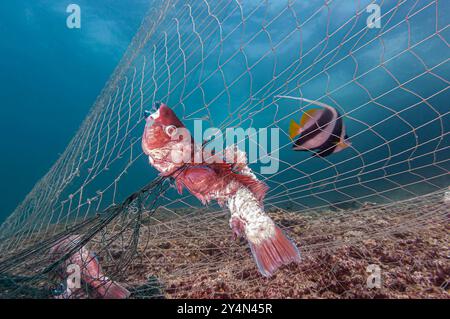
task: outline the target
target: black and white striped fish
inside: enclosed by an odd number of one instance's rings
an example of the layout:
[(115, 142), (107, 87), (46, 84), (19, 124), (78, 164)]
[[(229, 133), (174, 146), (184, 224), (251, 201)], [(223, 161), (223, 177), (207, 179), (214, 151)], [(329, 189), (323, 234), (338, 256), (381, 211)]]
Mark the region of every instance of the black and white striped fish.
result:
[(324, 157), (342, 150), (351, 146), (346, 133), (346, 128), (343, 122), (342, 117), (336, 109), (328, 105), (323, 103), (302, 98), (297, 99), (313, 104), (322, 108), (316, 108), (308, 110), (304, 113), (299, 124), (291, 120), (289, 128), (289, 134), (292, 140), (299, 135), (301, 136), (294, 142), (293, 147), (294, 151), (315, 151), (314, 156)]

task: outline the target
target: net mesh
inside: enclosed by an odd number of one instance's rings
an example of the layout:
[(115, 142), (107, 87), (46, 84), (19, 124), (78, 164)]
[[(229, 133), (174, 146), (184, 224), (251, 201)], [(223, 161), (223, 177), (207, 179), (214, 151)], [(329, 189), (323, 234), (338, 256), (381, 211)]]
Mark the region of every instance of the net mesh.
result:
[[(355, 297), (448, 296), (448, 235), (449, 135), (449, 81), (448, 8), (443, 1), (302, 1), (176, 0), (170, 1), (151, 1), (149, 11), (126, 53), (66, 150), (1, 227), (0, 258), (0, 292), (3, 297), (53, 297), (63, 281), (56, 273), (72, 255), (85, 245), (95, 252), (105, 274), (128, 287), (133, 298), (190, 297)], [(279, 128), (280, 146), (261, 157), (278, 161), (279, 169), (273, 174), (260, 174), (261, 163), (251, 163), (252, 169), (270, 188), (264, 203), (269, 214), (299, 245), (303, 258), (303, 264), (286, 266), (270, 279), (260, 278), (245, 242), (233, 242), (228, 224), (229, 212), (215, 205), (204, 207), (190, 194), (177, 195), (170, 179), (157, 176), (141, 149), (144, 110), (162, 100), (171, 107), (189, 128), (195, 120), (201, 120), (205, 127), (232, 128)], [(352, 143), (351, 147), (330, 157), (320, 158), (292, 151), (288, 131), (289, 120), (298, 118), (310, 105), (298, 97), (320, 101), (338, 109), (346, 124)], [(379, 264), (383, 272), (383, 288), (369, 290), (366, 285), (368, 264)], [(56, 258), (48, 252), (54, 245), (71, 234), (81, 237), (63, 256)], [(369, 28), (367, 6), (374, 3), (381, 7), (380, 28)], [(92, 297), (93, 292), (86, 288), (76, 297)]]

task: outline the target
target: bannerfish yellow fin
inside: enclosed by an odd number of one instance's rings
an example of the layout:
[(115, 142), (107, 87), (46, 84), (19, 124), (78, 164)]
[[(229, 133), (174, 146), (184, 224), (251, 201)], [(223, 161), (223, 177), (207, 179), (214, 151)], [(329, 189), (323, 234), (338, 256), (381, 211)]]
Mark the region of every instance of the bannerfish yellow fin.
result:
[(306, 111), (305, 111), (302, 116), (300, 122), (300, 127), (304, 127), (306, 123), (312, 119), (314, 115), (319, 109), (310, 109)]
[(336, 145), (342, 148), (346, 148), (350, 146), (351, 144), (352, 143), (347, 143), (346, 141), (341, 139), (339, 142), (336, 142)]
[(301, 127), (300, 125), (293, 120), (290, 121), (289, 130), (289, 135), (291, 139), (292, 139), (298, 135), (299, 135), (299, 130)]

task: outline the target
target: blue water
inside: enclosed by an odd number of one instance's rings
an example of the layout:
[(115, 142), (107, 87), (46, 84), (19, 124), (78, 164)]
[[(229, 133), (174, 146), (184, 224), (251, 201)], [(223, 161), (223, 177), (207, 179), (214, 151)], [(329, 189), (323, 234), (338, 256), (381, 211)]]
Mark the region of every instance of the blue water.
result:
[[(225, 121), (227, 126), (254, 127), (277, 127), (286, 133), (291, 118), (299, 119), (306, 104), (276, 98), (276, 94), (300, 95), (312, 100), (318, 99), (338, 108), (342, 114), (349, 113), (344, 119), (354, 147), (324, 159), (311, 158), (311, 154), (294, 152), (287, 146), (280, 151), (280, 171), (266, 178), (271, 189), (267, 203), (283, 204), (291, 202), (303, 209), (356, 198), (362, 201), (384, 202), (397, 200), (437, 190), (448, 185), (449, 180), (445, 173), (449, 167), (448, 85), (442, 79), (449, 79), (450, 67), (444, 60), (449, 56), (449, 48), (435, 32), (449, 24), (449, 7), (441, 4), (437, 8), (429, 2), (407, 3), (397, 8), (397, 1), (385, 1), (381, 13), (389, 13), (383, 18), (381, 30), (373, 29), (364, 32), (366, 20), (364, 13), (356, 22), (348, 23), (355, 11), (365, 7), (371, 1), (334, 1), (325, 9), (321, 1), (297, 1), (292, 6), (293, 10), (283, 10), (287, 2), (279, 1), (258, 7), (259, 1), (244, 2), (242, 13), (246, 18), (245, 28), (240, 23), (242, 19), (238, 9), (234, 15), (227, 16), (237, 6), (231, 5), (225, 11), (213, 10), (218, 20), (223, 21), (215, 32), (197, 27), (202, 43), (193, 36), (193, 27), (185, 10), (180, 6), (170, 12), (146, 51), (148, 62), (153, 59), (152, 44), (156, 49), (158, 85), (149, 85), (149, 94), (173, 106), (188, 127), (192, 127), (191, 113), (198, 117), (210, 117), (206, 125), (219, 126)], [(172, 35), (176, 32), (172, 22), (175, 18), (180, 21), (179, 34), (182, 42), (190, 37), (193, 46), (184, 45), (182, 50), (169, 42), (174, 51), (169, 52), (171, 70), (163, 65), (166, 54), (165, 34)], [(212, 26), (218, 26), (213, 17), (196, 17), (197, 24), (206, 21)], [(299, 52), (303, 53), (301, 61), (287, 72), (281, 72), (299, 58)], [(186, 79), (183, 70), (183, 56), (191, 56), (185, 64), (189, 73)], [(290, 141), (286, 134), (281, 134), (280, 145), (289, 145)], [(203, 68), (196, 64), (201, 58), (200, 46), (203, 46)], [(134, 167), (141, 172), (146, 163), (142, 161)], [(203, 4), (199, 2), (191, 11), (201, 11)], [(303, 23), (300, 32), (292, 32), (298, 23)], [(448, 30), (439, 31), (443, 38), (448, 38)], [(259, 173), (260, 162), (251, 167)], [(131, 175), (128, 183), (140, 180)], [(264, 24), (267, 32), (259, 32)], [(427, 67), (432, 73), (423, 75)], [(398, 84), (407, 82), (402, 90)], [(421, 98), (429, 98), (428, 105)], [(385, 60), (385, 68), (379, 66)], [(136, 177), (149, 178), (142, 174)], [(298, 74), (303, 75), (292, 80)]]
[(148, 1), (140, 0), (121, 1), (109, 0), (93, 1), (79, 0), (75, 2), (81, 6), (82, 29), (67, 29), (66, 24), (66, 7), (74, 1), (44, 1), (20, 0), (20, 1), (0, 1), (0, 102), (0, 147), (1, 151), (0, 166), (0, 222), (8, 215), (47, 171), (58, 157), (74, 134), (97, 96), (122, 56), (148, 8)]

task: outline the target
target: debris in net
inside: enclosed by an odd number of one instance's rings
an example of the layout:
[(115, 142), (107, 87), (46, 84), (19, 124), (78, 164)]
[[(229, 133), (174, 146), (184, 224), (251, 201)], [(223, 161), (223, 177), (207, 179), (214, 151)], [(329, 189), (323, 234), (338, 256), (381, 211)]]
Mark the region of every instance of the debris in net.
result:
[(131, 292), (130, 298), (135, 299), (164, 299), (164, 288), (161, 282), (154, 276), (149, 276), (147, 282), (144, 284), (130, 289), (130, 294)]
[[(126, 289), (103, 274), (100, 264), (95, 254), (87, 249), (84, 245), (73, 253), (61, 266), (59, 270), (62, 279), (65, 280), (71, 276), (77, 276), (79, 271), (81, 280), (91, 288), (99, 298), (110, 299), (124, 299), (130, 297), (130, 292)], [(77, 235), (71, 235), (59, 241), (50, 249), (50, 253), (53, 258), (58, 259), (69, 252), (80, 243), (81, 236)], [(76, 298), (79, 294), (82, 287), (76, 283), (73, 286), (68, 283), (64, 283), (65, 290), (60, 294), (54, 297), (58, 299), (63, 299)]]
[[(256, 177), (247, 165), (246, 154), (233, 145), (225, 150), (225, 154), (212, 156), (201, 163), (195, 163), (196, 153), (199, 148), (202, 153), (202, 147), (198, 148), (186, 128), (173, 111), (166, 104), (161, 104), (156, 112), (148, 116), (142, 139), (142, 147), (149, 160), (150, 164), (158, 170), (163, 176), (173, 176), (179, 193), (182, 194), (182, 189), (186, 188), (205, 205), (216, 199), (220, 206), (226, 205), (231, 213), (230, 225), (236, 238), (245, 237), (247, 239), (260, 273), (266, 277), (271, 277), (279, 267), (292, 263), (300, 263), (300, 253), (294, 242), (292, 242), (264, 211), (263, 200), (268, 187)], [(226, 163), (224, 159), (231, 158), (232, 164)], [(233, 157), (228, 157), (231, 152)]]
[(13, 292), (17, 298), (21, 297), (22, 298), (47, 299), (52, 298), (53, 295), (51, 290), (46, 287), (36, 287), (30, 284), (32, 278), (28, 277), (3, 274), (0, 277), (0, 296), (9, 294)]

